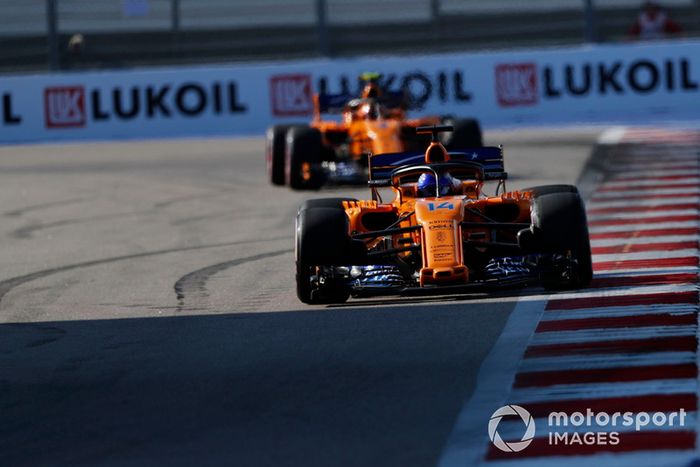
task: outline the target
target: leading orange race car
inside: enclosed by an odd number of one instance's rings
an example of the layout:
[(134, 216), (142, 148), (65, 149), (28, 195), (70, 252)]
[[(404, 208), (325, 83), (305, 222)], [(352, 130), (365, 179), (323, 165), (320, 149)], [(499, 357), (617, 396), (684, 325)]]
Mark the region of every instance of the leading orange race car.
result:
[[(314, 99), (314, 116), (310, 124), (296, 125), (276, 125), (268, 129), (266, 140), (266, 161), (268, 176), (271, 183), (277, 185), (287, 185), (294, 189), (315, 189), (326, 184), (364, 184), (367, 179), (367, 158), (369, 154), (374, 154), (421, 150), (429, 140), (415, 132), (416, 127), (447, 123), (456, 129), (444, 142), (449, 149), (482, 146), (482, 136), (479, 124), (475, 119), (456, 119), (449, 116), (429, 116), (413, 119), (406, 118), (408, 103), (404, 92), (384, 92), (379, 85), (381, 75), (377, 73), (364, 73), (359, 77), (365, 85), (359, 98), (344, 94), (315, 94)], [(324, 119), (324, 115), (341, 112), (340, 120)]]
[[(296, 219), (296, 269), (297, 295), (302, 302), (313, 304), (345, 302), (349, 297), (420, 293), (457, 293), (496, 286), (528, 285), (538, 283), (549, 289), (579, 288), (588, 285), (592, 277), (591, 252), (584, 204), (575, 186), (566, 185), (548, 185), (510, 192), (506, 192), (502, 147), (479, 147), (460, 152), (448, 152), (439, 139), (439, 133), (453, 130), (449, 125), (417, 128), (419, 134), (432, 133), (432, 140), (424, 154), (390, 153), (371, 156), (369, 162), (369, 184), (373, 198), (362, 201), (345, 198), (310, 199), (302, 205)], [(496, 182), (495, 194), (487, 197), (482, 190), (486, 182)], [(381, 190), (389, 190), (392, 199), (382, 202)]]

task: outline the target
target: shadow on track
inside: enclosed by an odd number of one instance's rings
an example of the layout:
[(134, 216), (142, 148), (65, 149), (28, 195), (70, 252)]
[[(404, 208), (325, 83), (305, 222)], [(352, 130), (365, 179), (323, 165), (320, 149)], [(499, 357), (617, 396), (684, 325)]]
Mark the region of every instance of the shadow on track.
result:
[[(539, 286), (530, 286), (519, 288), (504, 288), (485, 291), (455, 294), (438, 295), (431, 295), (401, 296), (397, 295), (380, 297), (351, 299), (347, 303), (327, 305), (327, 309), (350, 308), (354, 308), (362, 306), (383, 306), (417, 304), (422, 304), (461, 303), (464, 305), (471, 305), (471, 301), (487, 299), (491, 300), (498, 299), (509, 301), (513, 304), (521, 297), (535, 297), (546, 293), (550, 295), (557, 293), (551, 291), (545, 292), (543, 288)], [(566, 290), (560, 293), (568, 293)]]
[(434, 465), (464, 400), (473, 390), (479, 366), (497, 338), (514, 304), (427, 304), (381, 308), (351, 308), (285, 312), (13, 324), (0, 325), (0, 414), (0, 449), (6, 466), (72, 465), (226, 465), (383, 466)]

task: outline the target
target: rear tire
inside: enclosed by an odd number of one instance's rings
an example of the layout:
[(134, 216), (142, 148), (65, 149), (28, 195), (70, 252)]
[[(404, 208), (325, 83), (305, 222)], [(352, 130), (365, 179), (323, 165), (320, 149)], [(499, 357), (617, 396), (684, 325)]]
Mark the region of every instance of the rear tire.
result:
[(266, 137), (266, 164), (269, 181), (274, 185), (280, 186), (285, 184), (285, 164), (286, 142), (286, 134), (290, 125), (276, 125), (267, 129)]
[(296, 221), (296, 276), (297, 296), (303, 302), (309, 304), (329, 304), (346, 302), (350, 295), (350, 289), (345, 283), (328, 281), (324, 284), (312, 285), (312, 279), (318, 266), (325, 266), (348, 265), (348, 261), (351, 255), (351, 240), (348, 233), (348, 219), (344, 210), (333, 207), (309, 207), (299, 211)]
[(564, 276), (542, 277), (542, 284), (547, 289), (565, 289), (586, 287), (592, 279), (592, 268), (591, 251), (584, 203), (578, 193), (564, 191), (540, 195), (535, 197), (532, 202), (532, 217), (534, 233), (540, 252), (558, 255), (570, 255), (575, 261), (570, 271)]
[(457, 151), (469, 148), (477, 148), (483, 146), (483, 141), (482, 132), (478, 120), (474, 119), (458, 119), (446, 118), (444, 123), (454, 127), (452, 134), (448, 133), (444, 142), (445, 146), (448, 151)]
[(292, 188), (298, 190), (303, 190), (318, 189), (321, 185), (321, 181), (317, 171), (318, 167), (322, 160), (322, 155), (323, 151), (321, 133), (317, 129), (306, 126), (291, 126), (286, 133), (285, 174), (285, 181)]

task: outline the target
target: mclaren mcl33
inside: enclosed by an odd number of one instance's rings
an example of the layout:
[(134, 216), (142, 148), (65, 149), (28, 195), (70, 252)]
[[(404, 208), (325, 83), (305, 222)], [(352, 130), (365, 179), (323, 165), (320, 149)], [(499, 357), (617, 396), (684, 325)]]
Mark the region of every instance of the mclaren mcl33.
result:
[[(478, 147), (449, 153), (440, 141), (439, 133), (453, 130), (448, 126), (419, 127), (416, 132), (433, 134), (425, 153), (389, 153), (370, 156), (368, 170), (371, 199), (328, 198), (308, 200), (300, 207), (296, 220), (296, 278), (298, 299), (309, 304), (343, 303), (350, 297), (420, 293), (430, 294), (457, 293), (499, 286), (542, 284), (547, 289), (581, 288), (588, 285), (592, 277), (591, 252), (584, 204), (576, 187), (568, 185), (548, 185), (507, 192), (502, 147)], [(492, 196), (485, 195), (483, 189), (487, 183), (496, 187)], [(392, 198), (384, 202), (381, 195)]]
[[(482, 145), (482, 135), (478, 121), (473, 119), (458, 119), (448, 116), (426, 116), (419, 118), (407, 118), (408, 103), (404, 92), (383, 92), (378, 83), (381, 75), (374, 73), (365, 73), (359, 78), (365, 85), (360, 97), (344, 94), (318, 94), (314, 96), (314, 117), (310, 124), (276, 125), (268, 129), (266, 139), (266, 164), (269, 181), (275, 185), (286, 185), (298, 190), (317, 189), (325, 185), (361, 185), (367, 182), (368, 154), (410, 151), (421, 151), (429, 141), (424, 135), (416, 133), (416, 128), (420, 126), (448, 123), (454, 126), (455, 131), (443, 138), (443, 143), (449, 148), (477, 147)], [(338, 119), (331, 114), (340, 114)]]

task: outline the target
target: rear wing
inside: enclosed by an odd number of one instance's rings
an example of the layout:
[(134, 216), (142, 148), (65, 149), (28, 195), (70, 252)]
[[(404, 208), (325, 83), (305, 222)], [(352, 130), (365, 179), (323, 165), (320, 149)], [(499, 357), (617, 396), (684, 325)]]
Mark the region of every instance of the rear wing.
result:
[[(341, 113), (349, 102), (357, 98), (355, 95), (345, 93), (335, 94), (320, 93), (317, 98), (318, 100), (318, 112), (322, 114), (325, 113)], [(379, 103), (390, 109), (403, 108), (407, 106), (407, 101), (406, 94), (402, 91), (391, 91), (389, 92), (384, 92), (382, 96), (378, 99)]]
[[(502, 147), (479, 147), (481, 148), (466, 149), (456, 152), (449, 152), (450, 161), (464, 161), (475, 162), (479, 164), (483, 167), (485, 180), (503, 180), (507, 179), (507, 174), (504, 169), (504, 163)], [(370, 180), (378, 180), (387, 179), (391, 176), (391, 172), (399, 167), (413, 165), (421, 165), (425, 164), (425, 153), (388, 153), (384, 154), (371, 155), (369, 158), (369, 176)]]

